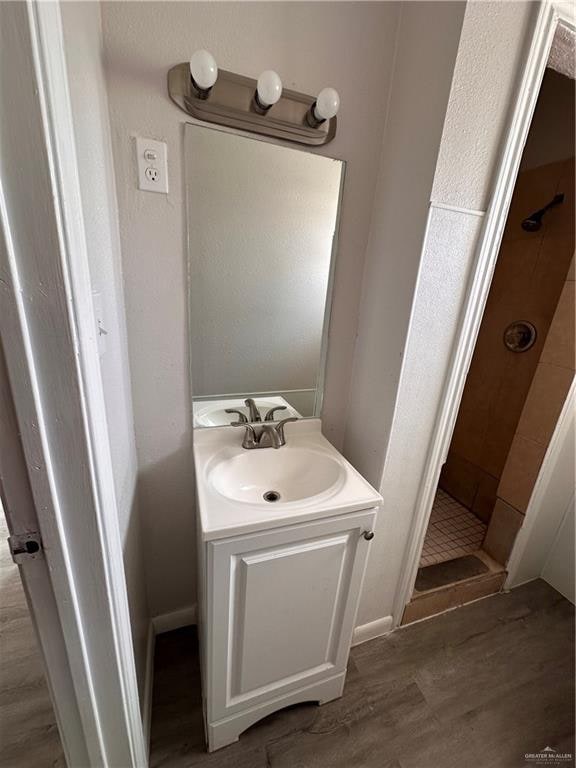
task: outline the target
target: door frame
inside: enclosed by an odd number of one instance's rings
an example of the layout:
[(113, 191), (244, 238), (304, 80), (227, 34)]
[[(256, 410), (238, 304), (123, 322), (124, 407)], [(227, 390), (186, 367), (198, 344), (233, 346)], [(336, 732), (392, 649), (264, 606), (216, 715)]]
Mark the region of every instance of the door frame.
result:
[[(0, 335), (6, 365), (2, 388), (7, 414), (13, 409), (12, 429), (0, 434), (2, 454), (10, 456), (13, 470), (3, 483), (13, 533), (19, 533), (36, 524), (43, 541), (43, 557), (19, 566), (46, 664), (46, 673), (68, 766), (145, 768), (148, 764), (138, 693), (129, 611), (93, 306), (59, 4), (30, 0), (22, 3), (1, 4), (4, 44), (0, 53), (0, 108), (2, 122), (0, 172), (0, 293), (2, 300)], [(16, 501), (26, 499), (26, 515)]]
[(539, 6), (526, 60), (514, 101), (514, 106), (493, 184), (493, 189), (478, 242), (477, 252), (461, 316), (460, 329), (446, 373), (440, 407), (437, 412), (434, 432), (427, 452), (425, 468), (419, 484), (418, 498), (414, 512), (414, 523), (411, 529), (400, 579), (394, 602), (393, 615), (399, 621), (412, 595), (441, 468), (447, 455), (485, 307), (524, 148), (532, 120), (557, 26), (561, 23), (573, 30), (576, 28), (574, 14), (570, 4), (561, 0), (543, 0)]
[[(44, 667), (62, 747), (68, 765), (88, 765), (90, 760), (87, 741), (95, 738), (95, 732), (84, 726), (67, 655), (64, 628), (59, 617), (57, 604), (46, 557), (39, 556), (20, 565), (19, 572)], [(10, 535), (41, 531), (31, 487), (2, 346), (0, 338), (0, 500)], [(4, 234), (4, 210), (2, 190), (0, 183), (0, 262), (5, 249)], [(83, 680), (76, 684), (88, 689), (87, 682)], [(50, 541), (50, 532), (46, 532), (42, 541)], [(94, 753), (98, 746), (93, 746), (90, 751)], [(4, 274), (0, 263), (0, 276)]]

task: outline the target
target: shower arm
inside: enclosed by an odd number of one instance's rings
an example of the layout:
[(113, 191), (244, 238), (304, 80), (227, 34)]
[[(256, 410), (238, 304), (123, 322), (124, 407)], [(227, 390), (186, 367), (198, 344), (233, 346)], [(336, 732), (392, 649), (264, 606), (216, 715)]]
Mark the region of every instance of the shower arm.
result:
[(542, 219), (546, 212), (551, 208), (561, 204), (564, 202), (565, 196), (563, 192), (555, 195), (553, 199), (544, 207), (533, 213), (523, 220), (521, 225), (524, 230), (529, 232), (538, 231), (540, 228), (542, 223)]

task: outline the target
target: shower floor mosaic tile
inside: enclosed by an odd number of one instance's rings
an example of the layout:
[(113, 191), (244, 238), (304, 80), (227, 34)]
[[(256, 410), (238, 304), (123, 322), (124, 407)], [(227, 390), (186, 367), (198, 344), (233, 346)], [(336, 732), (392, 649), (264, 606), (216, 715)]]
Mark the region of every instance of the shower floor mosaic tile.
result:
[(434, 502), (420, 562), (420, 567), (447, 561), (474, 552), (480, 548), (484, 539), (487, 526), (465, 507), (441, 489), (438, 488)]

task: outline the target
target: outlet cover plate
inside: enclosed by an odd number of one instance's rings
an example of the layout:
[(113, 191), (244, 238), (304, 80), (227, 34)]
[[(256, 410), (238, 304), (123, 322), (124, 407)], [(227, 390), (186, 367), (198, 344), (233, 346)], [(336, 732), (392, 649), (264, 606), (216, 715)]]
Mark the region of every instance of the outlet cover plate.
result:
[(168, 190), (167, 147), (166, 143), (147, 138), (136, 137), (136, 144), (138, 179), (138, 189), (145, 191), (167, 194)]

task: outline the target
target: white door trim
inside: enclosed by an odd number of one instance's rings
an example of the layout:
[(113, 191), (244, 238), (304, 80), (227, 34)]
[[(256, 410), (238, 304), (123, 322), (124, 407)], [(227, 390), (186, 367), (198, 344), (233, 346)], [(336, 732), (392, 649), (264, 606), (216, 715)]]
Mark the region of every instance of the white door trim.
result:
[[(96, 734), (92, 734), (84, 727), (66, 649), (66, 644), (46, 558), (42, 556), (21, 564), (19, 570), (43, 662), (63, 751), (68, 765), (89, 765), (88, 741), (95, 739), (97, 743), (90, 749), (90, 754), (100, 754), (99, 740)], [(32, 493), (2, 347), (0, 339), (0, 494), (10, 535), (40, 531), (40, 526)], [(2, 191), (0, 186), (0, 277), (4, 278), (3, 257), (6, 246)], [(83, 685), (90, 696), (89, 685), (77, 681), (76, 685)], [(3, 332), (4, 323), (0, 323), (0, 331)], [(7, 295), (2, 292), (2, 301)]]
[[(60, 721), (64, 746), (82, 742), (93, 768), (145, 768), (148, 763), (140, 713), (127, 595), (91, 294), (59, 4), (30, 1), (5, 5), (1, 11), (15, 38), (3, 53), (10, 64), (12, 109), (2, 110), (3, 132), (0, 171), (3, 190), (2, 224), (7, 247), (0, 250), (1, 286), (3, 303), (0, 330), (26, 465), (62, 632), (63, 647), (83, 730), (77, 734), (78, 724)], [(68, 750), (69, 765), (86, 765), (85, 758)], [(57, 711), (62, 711), (57, 686), (51, 685)], [(61, 670), (50, 668), (47, 675), (59, 675)], [(75, 729), (68, 739), (67, 728)]]
[(393, 613), (397, 624), (412, 594), (441, 467), (447, 455), (484, 310), (514, 188), (523, 152), (556, 28), (560, 22), (574, 29), (574, 13), (568, 4), (544, 0), (540, 5), (527, 59), (518, 90), (509, 129), (507, 133), (489, 205), (484, 219), (476, 257), (459, 325), (461, 329), (446, 374), (445, 385), (433, 435), (426, 459), (425, 470), (420, 481), (414, 521), (394, 602)]

